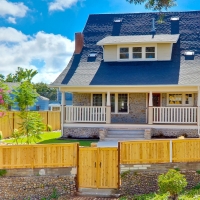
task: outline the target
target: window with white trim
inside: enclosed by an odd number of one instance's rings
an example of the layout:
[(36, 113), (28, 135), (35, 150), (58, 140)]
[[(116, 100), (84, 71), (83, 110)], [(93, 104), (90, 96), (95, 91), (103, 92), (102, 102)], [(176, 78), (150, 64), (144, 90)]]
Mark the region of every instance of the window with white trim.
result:
[(142, 47), (133, 47), (132, 50), (132, 58), (135, 59), (142, 59)]
[(93, 94), (93, 106), (102, 106), (102, 94)]
[(146, 54), (146, 58), (151, 59), (151, 58), (155, 58), (155, 47), (146, 47), (145, 50)]
[(156, 45), (154, 46), (127, 46), (119, 47), (118, 50), (118, 59), (123, 61), (143, 61), (148, 60), (146, 61), (155, 60), (157, 57), (157, 50)]
[(129, 48), (127, 47), (125, 48), (120, 48), (120, 59), (129, 59)]
[(184, 105), (188, 106), (188, 105), (192, 106), (193, 104), (193, 94), (189, 93), (169, 93), (168, 96), (168, 105)]
[(118, 94), (118, 112), (120, 113), (124, 112), (128, 112), (128, 94)]

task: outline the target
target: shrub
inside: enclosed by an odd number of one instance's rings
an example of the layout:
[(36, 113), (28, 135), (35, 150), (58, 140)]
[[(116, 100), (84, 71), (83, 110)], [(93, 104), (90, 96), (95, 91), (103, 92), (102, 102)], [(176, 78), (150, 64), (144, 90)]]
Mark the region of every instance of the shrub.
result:
[(47, 127), (47, 131), (50, 131), (51, 133), (52, 129), (52, 126), (48, 124)]
[(5, 175), (7, 172), (5, 169), (0, 169), (0, 177)]
[(183, 189), (187, 186), (187, 182), (184, 175), (182, 175), (179, 171), (172, 169), (171, 169), (165, 174), (163, 174), (158, 177), (158, 183), (160, 190), (161, 193), (165, 193), (169, 192), (170, 196), (171, 199), (176, 200), (178, 196), (179, 193), (183, 191)]

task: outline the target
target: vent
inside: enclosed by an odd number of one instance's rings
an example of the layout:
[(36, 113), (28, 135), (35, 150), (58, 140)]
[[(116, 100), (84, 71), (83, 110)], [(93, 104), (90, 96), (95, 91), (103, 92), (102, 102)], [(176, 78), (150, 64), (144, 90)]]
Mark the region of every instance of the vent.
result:
[(97, 56), (97, 53), (95, 52), (91, 52), (93, 53), (89, 53), (88, 56), (89, 57), (93, 58)]
[(114, 19), (114, 21), (112, 22), (118, 23), (122, 22), (122, 19)]
[(179, 21), (179, 17), (171, 17), (171, 21)]
[(194, 51), (185, 51), (184, 54), (186, 56), (194, 56)]

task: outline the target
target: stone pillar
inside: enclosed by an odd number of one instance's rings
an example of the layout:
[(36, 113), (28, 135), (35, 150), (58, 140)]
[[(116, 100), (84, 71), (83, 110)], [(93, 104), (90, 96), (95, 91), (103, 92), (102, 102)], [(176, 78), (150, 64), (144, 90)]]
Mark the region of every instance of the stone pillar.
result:
[(110, 92), (107, 92), (107, 96), (106, 103), (107, 101), (106, 108), (106, 124), (110, 124), (111, 122), (111, 109), (110, 96)]
[(152, 91), (150, 91), (149, 96), (149, 103), (148, 116), (148, 124), (153, 124), (153, 108), (152, 95)]
[(62, 92), (61, 101), (61, 138), (64, 134), (64, 124), (65, 118), (64, 120), (65, 116), (65, 104), (66, 106), (65, 98), (65, 92)]
[(150, 140), (151, 138), (151, 129), (145, 129), (144, 137), (146, 140)]

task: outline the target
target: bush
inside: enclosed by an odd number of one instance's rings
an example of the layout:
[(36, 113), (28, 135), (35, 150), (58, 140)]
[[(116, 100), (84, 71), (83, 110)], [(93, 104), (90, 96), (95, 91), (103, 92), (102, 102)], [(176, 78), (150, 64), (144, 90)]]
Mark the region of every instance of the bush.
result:
[(182, 175), (179, 171), (172, 169), (171, 169), (165, 174), (163, 174), (158, 177), (158, 183), (160, 190), (161, 193), (165, 193), (169, 192), (170, 196), (171, 199), (176, 200), (178, 198), (178, 194), (183, 191), (183, 189), (187, 186), (187, 182), (184, 175)]
[(51, 133), (52, 129), (52, 126), (48, 124), (47, 127), (47, 131), (50, 131)]
[(5, 175), (7, 172), (5, 169), (0, 169), (0, 177)]

